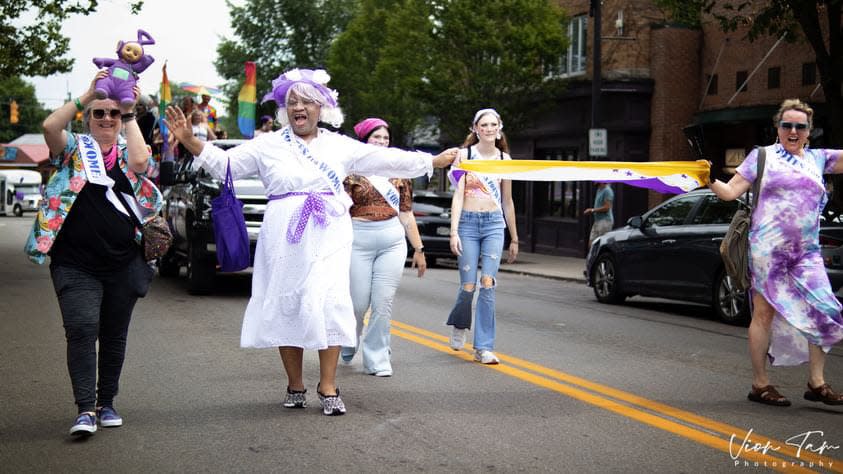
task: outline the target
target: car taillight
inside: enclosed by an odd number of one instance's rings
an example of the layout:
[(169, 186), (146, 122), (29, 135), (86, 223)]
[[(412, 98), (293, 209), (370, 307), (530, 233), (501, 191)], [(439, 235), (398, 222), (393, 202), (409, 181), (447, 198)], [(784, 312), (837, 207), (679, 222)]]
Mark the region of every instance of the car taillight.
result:
[(417, 217), (422, 216), (429, 216), (430, 214), (426, 212), (418, 211), (413, 211), (413, 215)]

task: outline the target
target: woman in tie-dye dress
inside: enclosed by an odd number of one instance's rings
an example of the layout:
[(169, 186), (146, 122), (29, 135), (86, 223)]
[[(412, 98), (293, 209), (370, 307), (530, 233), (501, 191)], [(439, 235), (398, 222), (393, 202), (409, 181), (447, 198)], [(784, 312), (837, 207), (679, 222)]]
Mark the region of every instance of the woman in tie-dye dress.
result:
[[(843, 404), (843, 394), (834, 391), (824, 380), (824, 365), (827, 351), (843, 338), (843, 320), (840, 313), (841, 307), (830, 286), (820, 253), (819, 238), (819, 216), (827, 200), (822, 174), (843, 173), (842, 150), (807, 148), (812, 122), (813, 110), (806, 104), (794, 98), (783, 102), (774, 120), (778, 135), (777, 144), (765, 147), (766, 163), (762, 177), (757, 208), (753, 211), (750, 235), (750, 268), (752, 276), (752, 320), (749, 330), (749, 343), (753, 374), (753, 385), (748, 397), (750, 401), (779, 406), (789, 406), (791, 402), (770, 384), (766, 366), (767, 358), (775, 365), (796, 365), (809, 362), (808, 390), (803, 394), (806, 400), (835, 405)], [(716, 180), (709, 185), (719, 198), (731, 201), (747, 191), (755, 180), (758, 152), (752, 151), (727, 184)]]

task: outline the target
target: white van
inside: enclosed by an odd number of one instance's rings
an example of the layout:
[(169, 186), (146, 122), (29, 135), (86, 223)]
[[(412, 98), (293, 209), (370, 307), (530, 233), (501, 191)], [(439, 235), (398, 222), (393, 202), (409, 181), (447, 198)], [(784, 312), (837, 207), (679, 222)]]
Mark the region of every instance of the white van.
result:
[(16, 170), (0, 170), (0, 204), (0, 215), (7, 215), (12, 212), (15, 216), (22, 216), (24, 212), (31, 211), (37, 211), (41, 196), (41, 190), (42, 178), (40, 172), (29, 170)]

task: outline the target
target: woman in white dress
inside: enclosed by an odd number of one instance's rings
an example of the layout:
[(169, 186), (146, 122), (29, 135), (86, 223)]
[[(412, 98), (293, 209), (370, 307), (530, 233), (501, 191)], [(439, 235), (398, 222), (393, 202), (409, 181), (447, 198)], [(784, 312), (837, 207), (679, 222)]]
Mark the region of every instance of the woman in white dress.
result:
[(293, 69), (273, 80), (273, 89), (263, 100), (274, 100), (279, 106), (277, 119), (284, 127), (277, 131), (263, 134), (237, 147), (225, 151), (213, 146), (206, 146), (192, 135), (192, 130), (179, 109), (171, 107), (167, 109), (167, 125), (207, 171), (218, 178), (224, 178), (229, 160), (233, 178), (258, 174), (262, 180), (269, 198), (256, 250), (251, 298), (246, 309), (241, 336), (241, 347), (278, 347), (288, 381), (284, 406), (290, 408), (305, 408), (307, 403), (302, 371), (304, 349), (315, 349), (319, 351), (320, 377), (317, 392), (324, 415), (341, 415), (347, 412), (336, 384), (336, 369), (341, 346), (356, 347), (356, 325), (349, 289), (349, 267), (353, 232), (348, 211), (351, 201), (341, 184), (348, 174), (412, 177), (432, 173), (432, 167), (446, 167), (456, 158), (457, 149), (449, 149), (433, 158), (430, 154), (369, 145), (318, 127), (319, 120), (338, 126), (343, 121), (334, 91), (326, 87), (329, 77), (323, 70)]

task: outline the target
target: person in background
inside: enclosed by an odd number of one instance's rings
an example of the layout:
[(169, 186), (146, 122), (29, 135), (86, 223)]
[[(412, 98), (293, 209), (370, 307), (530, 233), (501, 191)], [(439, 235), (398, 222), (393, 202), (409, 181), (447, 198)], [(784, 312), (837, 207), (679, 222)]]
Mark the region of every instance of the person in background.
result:
[[(25, 251), (33, 262), (41, 264), (50, 256), (50, 272), (62, 317), (67, 345), (67, 365), (78, 413), (70, 429), (71, 436), (90, 436), (97, 431), (97, 421), (101, 427), (118, 427), (124, 423), (114, 406), (125, 355), (129, 325), (136, 300), (147, 293), (154, 271), (144, 260), (140, 246), (141, 234), (128, 212), (136, 212), (138, 221), (146, 221), (154, 217), (162, 206), (161, 192), (144, 176), (150, 160), (149, 148), (144, 141), (134, 113), (134, 103), (126, 104), (109, 99), (97, 100), (94, 93), (96, 80), (107, 76), (107, 72), (99, 71), (84, 94), (52, 112), (43, 123), (44, 136), (56, 171), (49, 180), (33, 229), (26, 242)], [(72, 134), (65, 131), (78, 110), (83, 112), (85, 134)], [(126, 209), (129, 201), (134, 202), (137, 209)], [(141, 91), (135, 86), (135, 100)]]
[(614, 193), (609, 183), (603, 182), (598, 184), (593, 207), (585, 209), (583, 215), (594, 215), (594, 221), (592, 225), (588, 243), (589, 249), (595, 239), (611, 230), (614, 224), (612, 208), (614, 199)]
[[(472, 303), (479, 275), (480, 289), (477, 304), (474, 337), (474, 359), (483, 364), (498, 364), (499, 360), (493, 352), (495, 339), (495, 299), (496, 277), (502, 256), (504, 240), (504, 229), (508, 228), (511, 239), (507, 260), (511, 264), (517, 257), (519, 243), (510, 181), (491, 179), (469, 172), (451, 170), (451, 180), (456, 182), (451, 211), (450, 249), (458, 258), (458, 267), (460, 271), (460, 286), (455, 304), (448, 317), (447, 324), (453, 326), (450, 345), (453, 350), (460, 350), (464, 345), (467, 331), (472, 325)], [(463, 160), (479, 159), (484, 160), (509, 160), (508, 145), (502, 131), (503, 124), (499, 115), (494, 109), (482, 109), (475, 114), (471, 130), (460, 151), (457, 164)]]
[(201, 102), (195, 107), (204, 114), (205, 120), (210, 131), (216, 131), (217, 121), (217, 112), (215, 108), (210, 105), (211, 96), (208, 94), (201, 94)]
[[(410, 241), (414, 249), (412, 267), (418, 267), (418, 276), (422, 277), (426, 269), (426, 263), (422, 242), (412, 210), (412, 182), (407, 179), (389, 179), (379, 176), (349, 175), (344, 182), (345, 191), (351, 196), (353, 203), (350, 209), (354, 234), (351, 256), (351, 294), (357, 325), (357, 336), (362, 355), (363, 368), (367, 374), (383, 377), (393, 376), (393, 368), (391, 364), (390, 327), (393, 300), (401, 278), (407, 253), (406, 240)], [(362, 142), (387, 148), (391, 142), (388, 124), (380, 118), (367, 118), (354, 126), (355, 133)], [(344, 363), (351, 363), (358, 347), (343, 347), (341, 353)], [(364, 315), (371, 308), (365, 336), (361, 339)]]
[(433, 167), (446, 167), (456, 157), (456, 148), (432, 157), (428, 154), (365, 144), (319, 127), (319, 120), (339, 127), (343, 119), (334, 92), (325, 86), (330, 77), (324, 70), (292, 69), (272, 81), (272, 91), (263, 98), (279, 105), (277, 120), (285, 126), (281, 130), (263, 135), (228, 150), (206, 145), (194, 137), (185, 117), (178, 108), (168, 108), (166, 124), (212, 176), (223, 179), (229, 164), (233, 179), (257, 174), (264, 183), (269, 197), (254, 259), (251, 297), (245, 313), (241, 337), (241, 347), (278, 348), (287, 378), (287, 386), (283, 406), (287, 408), (304, 408), (307, 404), (303, 373), (303, 350), (318, 350), (320, 367), (317, 391), (323, 415), (344, 415), (346, 409), (336, 382), (336, 372), (341, 346), (356, 347), (355, 321), (349, 286), (353, 226), (348, 211), (351, 201), (342, 184), (345, 177), (352, 174), (410, 177), (432, 173)]
[(196, 109), (190, 114), (193, 136), (202, 142), (218, 139), (209, 126), (207, 122), (203, 121), (203, 116), (202, 112)]
[(152, 102), (148, 95), (144, 95), (139, 98), (135, 108), (136, 120), (141, 130), (141, 133), (146, 144), (151, 147), (153, 144), (153, 136), (157, 121), (156, 117), (152, 111)]
[(271, 132), (272, 130), (273, 122), (272, 117), (268, 116), (269, 115), (265, 115), (260, 118), (259, 128), (255, 130), (254, 135), (256, 137), (262, 134)]
[(228, 139), (228, 135), (226, 130), (219, 126), (217, 126), (214, 132), (216, 136), (216, 139), (219, 140)]
[[(825, 354), (843, 339), (843, 319), (840, 314), (841, 306), (831, 288), (820, 251), (819, 238), (819, 216), (827, 201), (823, 175), (843, 173), (843, 149), (812, 149), (807, 145), (812, 126), (813, 108), (796, 98), (783, 101), (773, 120), (777, 133), (776, 143), (765, 147), (765, 165), (760, 187), (757, 205), (752, 211), (749, 239), (749, 258), (751, 278), (752, 316), (748, 336), (753, 376), (751, 390), (747, 396), (750, 401), (777, 406), (788, 406), (792, 403), (770, 383), (766, 365), (768, 360), (774, 365), (792, 366), (808, 362), (809, 370), (805, 400), (843, 406), (843, 394), (833, 390), (824, 378)], [(746, 193), (757, 177), (758, 152), (757, 148), (748, 155), (727, 184), (717, 180), (710, 183), (710, 189), (722, 200), (731, 201)]]

